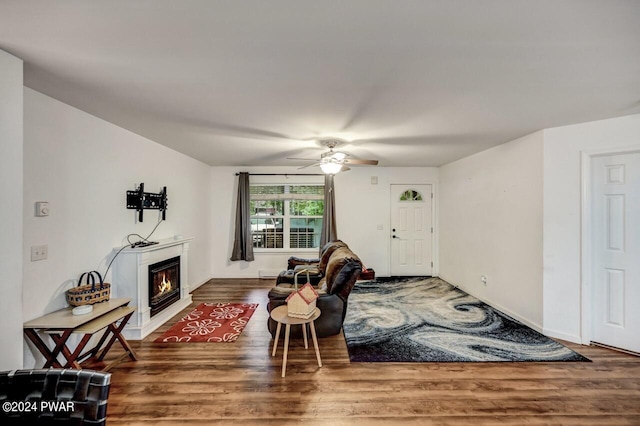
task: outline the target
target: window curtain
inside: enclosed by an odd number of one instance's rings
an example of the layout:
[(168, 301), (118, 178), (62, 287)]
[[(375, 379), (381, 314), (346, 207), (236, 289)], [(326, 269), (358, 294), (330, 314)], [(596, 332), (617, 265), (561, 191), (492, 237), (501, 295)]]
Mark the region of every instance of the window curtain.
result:
[(337, 232), (335, 214), (335, 202), (334, 179), (334, 174), (326, 174), (324, 184), (324, 209), (322, 226), (320, 244), (320, 249), (328, 242), (337, 240)]
[(235, 261), (241, 260), (250, 261), (254, 261), (253, 244), (251, 232), (250, 207), (250, 194), (249, 173), (245, 172), (241, 172), (238, 176), (238, 191), (236, 211), (234, 245), (231, 258), (230, 260)]

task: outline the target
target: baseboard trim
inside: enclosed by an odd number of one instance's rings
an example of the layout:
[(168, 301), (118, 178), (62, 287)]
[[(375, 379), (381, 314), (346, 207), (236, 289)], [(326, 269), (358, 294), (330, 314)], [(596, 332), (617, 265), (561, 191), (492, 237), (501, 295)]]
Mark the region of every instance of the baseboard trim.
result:
[[(583, 343), (581, 337), (578, 335), (565, 333), (547, 328), (545, 328), (522, 317), (496, 303), (484, 299), (470, 292), (461, 286), (455, 286), (488, 304), (517, 320), (527, 325), (537, 331), (545, 335), (545, 336), (583, 345), (588, 343)], [(440, 278), (448, 282), (453, 283), (441, 275)]]
[(231, 280), (239, 279), (248, 280), (274, 280), (277, 278), (275, 277), (262, 277), (256, 275), (256, 274), (253, 274), (249, 275), (218, 275), (214, 277), (211, 277), (211, 279), (222, 280), (226, 279)]
[(258, 272), (258, 278), (263, 279), (273, 279), (277, 278), (282, 269), (260, 269)]
[(546, 328), (543, 328), (542, 333), (549, 337), (567, 341), (579, 344), (583, 344), (580, 336), (566, 333)]
[(452, 282), (448, 280), (444, 277), (440, 276), (440, 278), (476, 298), (516, 320), (541, 333), (546, 335), (541, 325), (531, 321), (519, 315), (503, 306), (499, 304), (478, 296), (468, 290), (462, 286), (453, 284)]
[(190, 288), (190, 293), (194, 291), (198, 288), (205, 284), (214, 277), (210, 277), (196, 285), (192, 285)]
[(501, 305), (494, 302), (490, 301), (468, 292), (467, 290), (460, 287), (463, 291), (468, 293), (477, 298), (483, 302), (498, 310), (512, 318), (543, 334), (545, 334), (541, 325), (533, 322), (521, 316)]

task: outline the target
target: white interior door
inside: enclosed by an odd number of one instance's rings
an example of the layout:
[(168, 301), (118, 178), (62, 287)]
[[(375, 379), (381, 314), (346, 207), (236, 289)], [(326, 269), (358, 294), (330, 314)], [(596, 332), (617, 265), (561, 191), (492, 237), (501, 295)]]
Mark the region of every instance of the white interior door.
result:
[(591, 208), (592, 226), (592, 272), (593, 290), (592, 341), (640, 353), (640, 153), (631, 153), (609, 156), (593, 157), (591, 165), (592, 204)]
[(419, 276), (432, 275), (432, 186), (424, 184), (418, 185), (391, 185), (391, 264), (390, 271), (392, 276)]

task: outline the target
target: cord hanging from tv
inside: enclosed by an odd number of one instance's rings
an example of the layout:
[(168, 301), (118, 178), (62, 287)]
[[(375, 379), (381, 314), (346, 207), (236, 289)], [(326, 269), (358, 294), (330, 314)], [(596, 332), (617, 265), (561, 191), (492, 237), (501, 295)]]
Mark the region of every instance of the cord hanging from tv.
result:
[(127, 201), (126, 200), (127, 209), (135, 209), (138, 213), (138, 218), (139, 222), (143, 222), (143, 210), (150, 209), (160, 210), (162, 214), (162, 220), (166, 220), (166, 212), (168, 204), (167, 201), (167, 186), (163, 187), (162, 192), (156, 193), (144, 192), (144, 183), (141, 183), (135, 191), (126, 191)]

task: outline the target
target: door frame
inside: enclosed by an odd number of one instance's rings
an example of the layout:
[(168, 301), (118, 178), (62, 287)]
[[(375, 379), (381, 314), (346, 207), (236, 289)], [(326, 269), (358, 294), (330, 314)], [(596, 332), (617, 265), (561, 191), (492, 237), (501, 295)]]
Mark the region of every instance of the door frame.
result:
[(431, 240), (431, 249), (433, 266), (432, 269), (432, 277), (439, 277), (439, 260), (438, 245), (439, 237), (438, 218), (436, 205), (438, 197), (437, 192), (438, 187), (436, 182), (414, 182), (410, 183), (398, 182), (390, 182), (388, 188), (388, 198), (389, 202), (388, 219), (388, 243), (387, 247), (388, 259), (387, 269), (389, 273), (391, 277), (391, 239), (391, 228), (392, 224), (391, 221), (391, 192), (392, 185), (405, 185), (409, 186), (414, 185), (431, 185), (433, 197), (431, 201), (431, 213), (433, 232)]
[(591, 342), (593, 321), (593, 295), (594, 287), (592, 284), (592, 271), (591, 265), (593, 229), (591, 205), (593, 196), (591, 189), (592, 172), (591, 161), (594, 157), (640, 153), (640, 144), (636, 145), (626, 146), (615, 148), (609, 148), (593, 150), (581, 150), (581, 255), (580, 259), (581, 269), (581, 283), (580, 287), (581, 293), (581, 343), (588, 346)]

